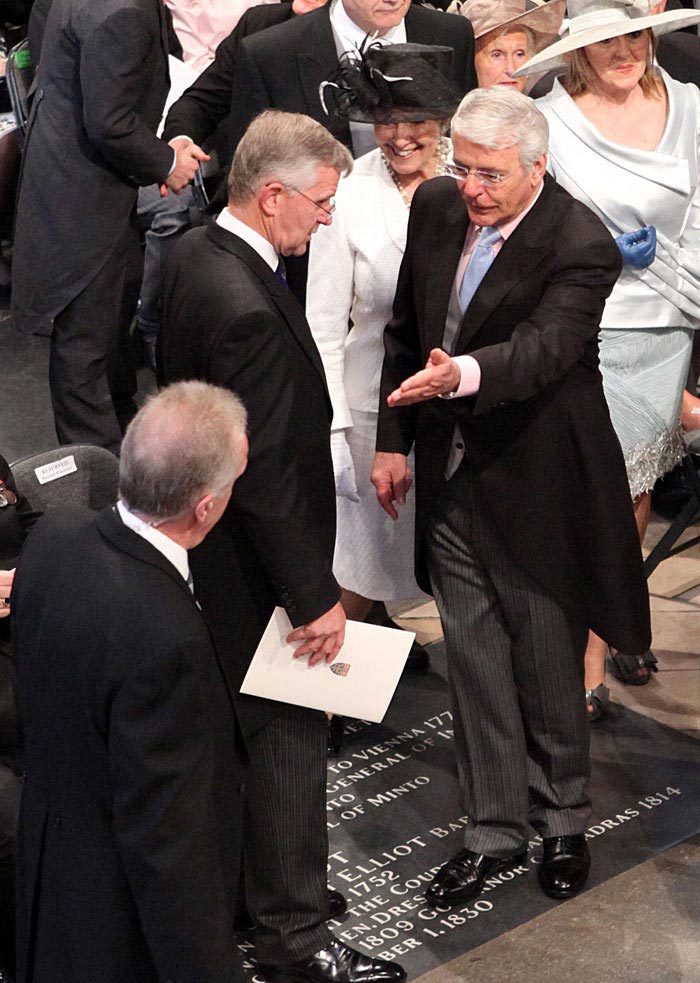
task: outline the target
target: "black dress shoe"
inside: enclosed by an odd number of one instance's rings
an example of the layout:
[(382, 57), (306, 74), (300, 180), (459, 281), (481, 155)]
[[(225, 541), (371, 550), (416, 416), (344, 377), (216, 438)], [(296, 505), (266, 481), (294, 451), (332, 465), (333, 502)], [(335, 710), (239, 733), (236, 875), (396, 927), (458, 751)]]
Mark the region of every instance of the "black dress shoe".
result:
[(328, 728), (328, 754), (336, 758), (340, 752), (344, 735), (344, 724), (345, 718), (337, 714), (333, 714), (329, 719)]
[[(421, 644), (414, 640), (405, 664), (404, 672), (418, 672), (425, 671), (429, 667), (430, 661), (428, 652)], [(396, 624), (394, 627), (398, 627)]]
[(543, 839), (543, 851), (542, 862), (538, 869), (538, 878), (540, 886), (546, 895), (555, 899), (564, 899), (572, 897), (581, 891), (585, 885), (588, 877), (591, 862), (589, 850), (584, 834), (556, 837), (547, 837)]
[(426, 892), (426, 899), (430, 905), (452, 906), (473, 899), (479, 895), (486, 879), (494, 874), (523, 862), (526, 858), (526, 851), (508, 858), (497, 858), (475, 853), (467, 849), (463, 849), (437, 872)]
[[(328, 909), (328, 919), (340, 917), (347, 909), (347, 903), (346, 898), (338, 891), (327, 887)], [(255, 927), (255, 923), (247, 910), (235, 915), (233, 926), (235, 932), (245, 932), (250, 931)], [(2, 979), (0, 976), (0, 983), (2, 983)]]
[(346, 899), (339, 891), (329, 888), (327, 890), (328, 900), (329, 918), (336, 918), (344, 914), (347, 909), (347, 903)]
[(400, 965), (386, 960), (372, 958), (357, 951), (334, 938), (330, 945), (316, 953), (309, 958), (287, 966), (278, 966), (260, 963), (258, 969), (269, 983), (402, 983), (406, 978), (406, 973)]

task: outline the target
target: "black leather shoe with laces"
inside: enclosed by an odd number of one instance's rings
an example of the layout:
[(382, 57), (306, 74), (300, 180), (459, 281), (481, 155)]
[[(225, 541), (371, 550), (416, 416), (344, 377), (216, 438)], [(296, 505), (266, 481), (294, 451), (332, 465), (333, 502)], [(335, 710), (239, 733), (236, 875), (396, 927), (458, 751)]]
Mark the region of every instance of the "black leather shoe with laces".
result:
[(259, 971), (269, 983), (402, 983), (406, 978), (406, 974), (402, 967), (395, 963), (365, 955), (344, 944), (335, 938), (328, 946), (305, 960), (286, 966), (279, 966), (259, 963)]
[(496, 858), (476, 853), (467, 849), (462, 849), (437, 872), (426, 892), (426, 900), (432, 905), (450, 906), (471, 900), (479, 895), (487, 878), (499, 872), (524, 862), (526, 858), (526, 851), (507, 858)]
[(543, 854), (541, 863), (538, 869), (538, 879), (541, 888), (546, 895), (555, 899), (566, 899), (574, 896), (582, 890), (588, 878), (591, 860), (584, 833), (557, 837), (547, 837), (543, 839)]

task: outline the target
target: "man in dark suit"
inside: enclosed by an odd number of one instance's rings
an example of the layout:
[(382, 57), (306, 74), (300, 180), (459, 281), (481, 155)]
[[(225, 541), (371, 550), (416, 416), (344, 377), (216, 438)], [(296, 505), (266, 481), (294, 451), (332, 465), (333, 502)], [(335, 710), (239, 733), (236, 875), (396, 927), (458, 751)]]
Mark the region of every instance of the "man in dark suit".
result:
[(200, 543), (224, 512), (234, 482), (246, 467), (246, 413), (240, 401), (227, 391), (198, 382), (176, 385), (154, 397), (134, 419), (121, 448), (119, 503), (98, 513), (79, 510), (49, 512), (33, 529), (19, 561), (12, 594), (12, 612), (26, 744), (26, 782), (21, 806), (18, 854), (18, 978), (21, 983), (68, 980), (72, 983), (166, 982), (231, 983), (238, 979), (232, 937), (234, 904), (239, 874), (240, 784), (232, 700), (212, 639), (192, 591), (187, 551)]
[(134, 413), (135, 378), (129, 352), (128, 326), (138, 293), (140, 255), (134, 219), (138, 185), (159, 182), (176, 193), (184, 188), (205, 156), (194, 143), (174, 150), (154, 135), (168, 89), (166, 21), (161, 0), (53, 0), (46, 22), (22, 172), (15, 236), (13, 271), (13, 318), (19, 330), (44, 332), (52, 320), (49, 376), (57, 434), (61, 443), (90, 442), (118, 451), (123, 430)]
[(294, 0), (294, 2), (269, 3), (253, 6), (246, 11), (234, 29), (218, 46), (214, 60), (170, 108), (164, 124), (163, 139), (170, 140), (185, 135), (200, 145), (213, 140), (219, 157), (221, 178), (225, 179), (230, 168), (230, 157), (228, 153), (228, 118), (230, 111), (237, 53), (241, 43), (247, 37), (267, 28), (284, 22), (321, 6), (327, 0)]
[(352, 128), (346, 119), (326, 116), (319, 94), (319, 87), (335, 70), (339, 54), (362, 44), (366, 35), (377, 31), (384, 43), (409, 42), (449, 46), (454, 50), (453, 78), (460, 91), (466, 92), (478, 85), (473, 63), (474, 41), (471, 25), (467, 19), (414, 5), (408, 0), (336, 0), (336, 2), (243, 40), (238, 51), (232, 90), (230, 138), (230, 150), (234, 150), (251, 120), (266, 107), (307, 114), (321, 123), (358, 156), (375, 146), (371, 125), (355, 124)]
[[(256, 119), (239, 145), (229, 177), (229, 203), (213, 225), (188, 232), (176, 248), (166, 278), (163, 299), (163, 363), (165, 379), (202, 378), (230, 387), (244, 398), (249, 412), (250, 464), (215, 535), (193, 554), (193, 569), (202, 606), (212, 626), (232, 690), (237, 692), (275, 605), (284, 606), (294, 627), (289, 640), (301, 642), (296, 656), (309, 655), (310, 663), (333, 660), (343, 641), (345, 620), (332, 570), (335, 529), (335, 497), (329, 438), (332, 412), (321, 361), (303, 312), (284, 281), (281, 256), (302, 255), (318, 224), (331, 222), (332, 202), (340, 174), (353, 166), (349, 153), (322, 126), (302, 115), (268, 112)], [(256, 925), (256, 953), (267, 980), (343, 981), (350, 983), (402, 980), (406, 976), (397, 965), (367, 957), (337, 941), (324, 923), (329, 914), (326, 874), (328, 848), (325, 813), (327, 718), (319, 711), (238, 695), (236, 705), (250, 763), (245, 792), (244, 860), (247, 907)]]
[(432, 904), (460, 904), (479, 894), (486, 877), (525, 858), (530, 824), (543, 837), (543, 860), (538, 869), (541, 888), (552, 898), (570, 897), (585, 885), (590, 862), (584, 834), (589, 820), (589, 737), (583, 685), (583, 657), (589, 628), (623, 651), (643, 652), (650, 641), (648, 598), (622, 454), (609, 417), (598, 366), (597, 332), (603, 307), (622, 266), (617, 246), (596, 216), (545, 176), (548, 129), (543, 116), (526, 96), (493, 88), (469, 94), (453, 119), (454, 175), (424, 184), (415, 196), (392, 320), (387, 327), (374, 481), (381, 505), (395, 517), (394, 501), (404, 501), (407, 479), (406, 456), (415, 442), (419, 583), (435, 594), (444, 627), (455, 719), (455, 739), (463, 807), (470, 818), (462, 850), (437, 873), (426, 895)]

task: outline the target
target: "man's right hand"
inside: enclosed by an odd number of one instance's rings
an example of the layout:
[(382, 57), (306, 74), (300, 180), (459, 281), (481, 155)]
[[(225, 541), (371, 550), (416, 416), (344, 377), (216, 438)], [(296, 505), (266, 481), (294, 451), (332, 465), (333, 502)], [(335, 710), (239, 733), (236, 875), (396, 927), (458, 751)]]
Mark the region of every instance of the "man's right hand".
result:
[(10, 614), (10, 610), (9, 597), (12, 589), (15, 571), (14, 569), (8, 571), (4, 570), (0, 570), (0, 618), (4, 618)]
[(394, 500), (400, 505), (405, 505), (406, 495), (412, 484), (410, 472), (407, 463), (407, 457), (399, 453), (376, 452), (370, 480), (375, 487), (378, 501), (381, 506), (393, 520), (397, 520), (399, 516), (394, 504)]
[(167, 194), (168, 188), (176, 194), (180, 194), (194, 178), (200, 162), (209, 160), (210, 156), (197, 145), (185, 137), (177, 138), (170, 143), (176, 153), (175, 166), (161, 186), (161, 194)]
[(345, 613), (339, 601), (323, 615), (311, 622), (292, 631), (286, 638), (287, 643), (301, 642), (294, 654), (295, 659), (309, 654), (308, 665), (313, 666), (323, 661), (330, 663), (338, 654), (344, 641), (346, 618)]

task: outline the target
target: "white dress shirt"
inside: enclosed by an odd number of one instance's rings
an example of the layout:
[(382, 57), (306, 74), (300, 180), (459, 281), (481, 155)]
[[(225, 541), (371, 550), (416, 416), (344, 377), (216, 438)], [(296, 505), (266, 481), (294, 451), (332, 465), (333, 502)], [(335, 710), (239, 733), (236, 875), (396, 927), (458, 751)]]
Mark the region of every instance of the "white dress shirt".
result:
[[(345, 50), (360, 49), (368, 33), (356, 24), (347, 13), (343, 4), (342, 0), (336, 0), (332, 7), (330, 14), (331, 25), (335, 33), (343, 43)], [(382, 44), (389, 44), (406, 43), (406, 29), (403, 17), (399, 24), (391, 28), (383, 36), (371, 39)]]
[(270, 242), (260, 234), (237, 218), (226, 207), (216, 219), (216, 224), (242, 239), (269, 265), (273, 272), (276, 272), (279, 266), (279, 256)]
[[(344, 7), (343, 0), (335, 0), (331, 9), (330, 18), (338, 55), (348, 51), (352, 52), (361, 48), (367, 36), (366, 32), (351, 19)], [(350, 122), (349, 124), (354, 158), (359, 158), (377, 147), (372, 123)], [(385, 45), (406, 43), (406, 31), (404, 19), (380, 37), (372, 37), (371, 42)]]
[(148, 542), (164, 556), (177, 570), (186, 582), (191, 581), (187, 550), (171, 539), (158, 529), (150, 525), (129, 510), (121, 500), (117, 504), (118, 512), (123, 524), (132, 530)]
[(253, 5), (276, 2), (276, 0), (165, 0), (172, 14), (174, 28), (182, 47), (184, 61), (199, 73), (203, 72), (214, 59), (217, 47), (234, 29), (243, 14)]

